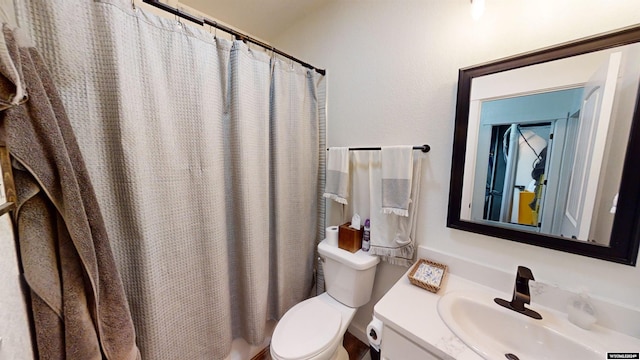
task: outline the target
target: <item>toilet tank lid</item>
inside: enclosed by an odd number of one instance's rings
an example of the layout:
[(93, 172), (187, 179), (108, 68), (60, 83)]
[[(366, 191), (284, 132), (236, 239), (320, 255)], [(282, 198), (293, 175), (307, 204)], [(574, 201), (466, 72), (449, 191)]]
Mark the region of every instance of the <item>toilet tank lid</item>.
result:
[(376, 256), (360, 250), (354, 253), (341, 249), (338, 246), (330, 245), (325, 238), (318, 246), (318, 251), (320, 255), (328, 257), (334, 260), (347, 265), (356, 270), (365, 270), (375, 266), (379, 263), (380, 259)]

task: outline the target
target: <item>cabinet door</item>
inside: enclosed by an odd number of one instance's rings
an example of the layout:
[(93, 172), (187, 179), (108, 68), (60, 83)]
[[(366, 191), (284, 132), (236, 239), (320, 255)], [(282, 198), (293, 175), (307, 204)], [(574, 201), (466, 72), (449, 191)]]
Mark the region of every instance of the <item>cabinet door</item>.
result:
[(381, 358), (384, 360), (442, 360), (430, 352), (414, 343), (388, 327), (384, 327), (381, 349)]

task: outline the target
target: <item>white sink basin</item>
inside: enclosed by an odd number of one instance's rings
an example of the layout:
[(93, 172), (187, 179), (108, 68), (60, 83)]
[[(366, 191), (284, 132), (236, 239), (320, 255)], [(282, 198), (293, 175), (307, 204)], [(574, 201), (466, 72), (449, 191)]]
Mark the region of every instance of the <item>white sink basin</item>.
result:
[[(541, 359), (562, 359), (601, 360), (607, 358), (606, 351), (580, 337), (580, 329), (569, 323), (567, 319), (554, 312), (546, 311), (535, 306), (530, 307), (542, 314), (543, 320), (537, 320), (498, 305), (493, 300), (494, 296), (481, 292), (452, 292), (445, 295), (438, 301), (438, 313), (448, 328), (468, 346), (485, 359), (518, 359), (522, 360)], [(512, 358), (507, 354), (516, 355)]]

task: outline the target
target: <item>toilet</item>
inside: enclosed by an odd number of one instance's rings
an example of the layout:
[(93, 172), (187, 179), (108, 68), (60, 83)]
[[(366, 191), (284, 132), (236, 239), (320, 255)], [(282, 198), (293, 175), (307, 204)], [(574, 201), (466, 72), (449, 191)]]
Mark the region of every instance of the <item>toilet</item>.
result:
[(368, 303), (371, 297), (376, 267), (380, 259), (360, 250), (354, 254), (330, 244), (324, 239), (317, 247), (323, 265), (326, 292), (297, 304), (288, 311), (277, 324), (271, 340), (270, 351), (273, 360), (348, 360), (348, 355), (342, 344), (343, 337), (358, 307)]

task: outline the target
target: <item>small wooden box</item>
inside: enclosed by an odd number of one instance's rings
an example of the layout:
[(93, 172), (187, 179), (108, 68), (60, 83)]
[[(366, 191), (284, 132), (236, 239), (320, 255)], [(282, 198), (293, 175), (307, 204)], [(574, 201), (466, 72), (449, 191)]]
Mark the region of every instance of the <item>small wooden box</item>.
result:
[(351, 252), (354, 253), (361, 249), (362, 243), (362, 238), (363, 232), (362, 227), (359, 229), (355, 229), (348, 226), (352, 223), (349, 222), (339, 226), (339, 230), (338, 247)]

